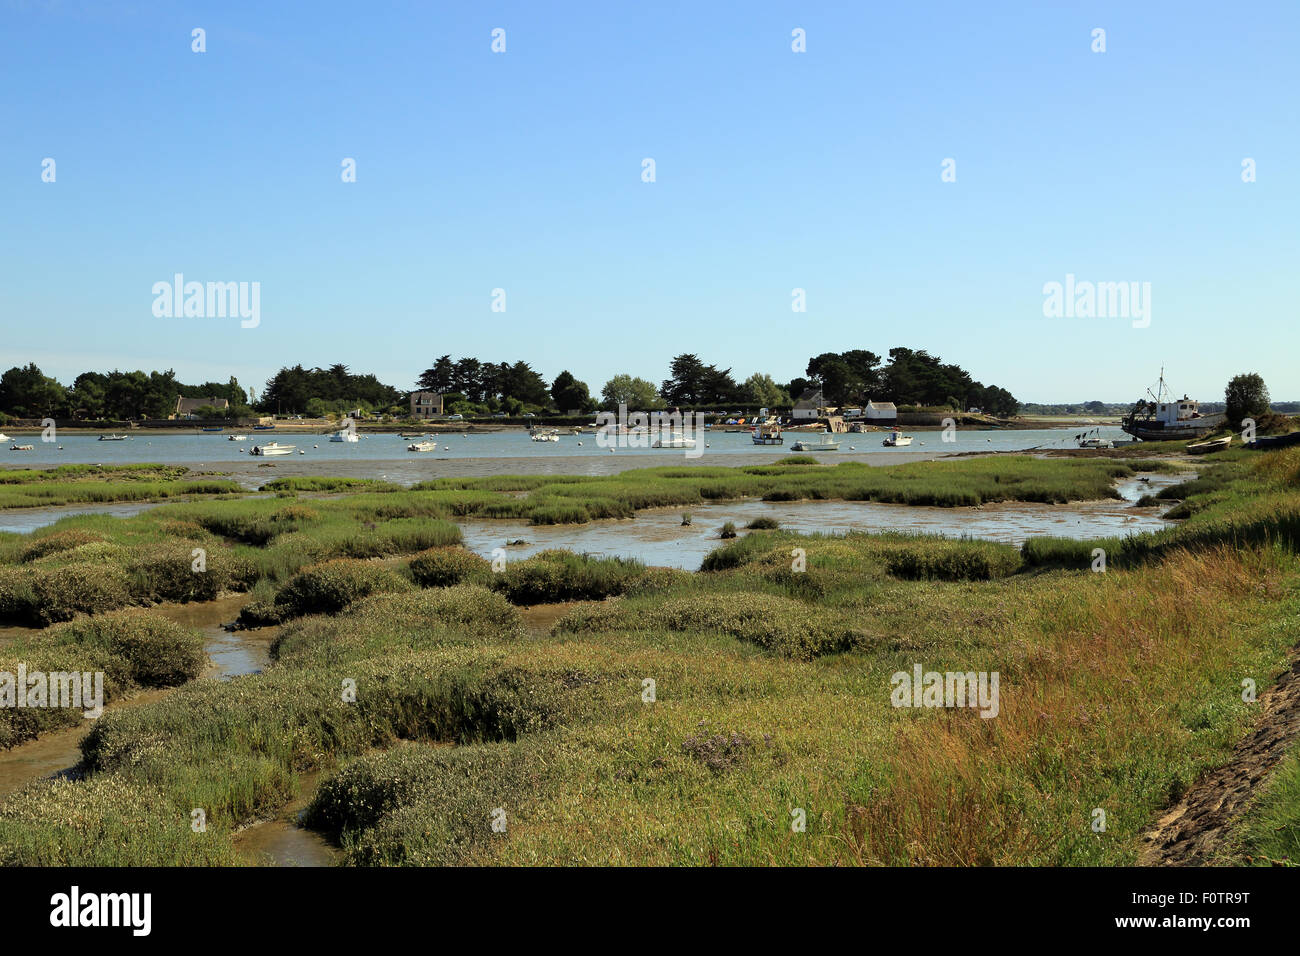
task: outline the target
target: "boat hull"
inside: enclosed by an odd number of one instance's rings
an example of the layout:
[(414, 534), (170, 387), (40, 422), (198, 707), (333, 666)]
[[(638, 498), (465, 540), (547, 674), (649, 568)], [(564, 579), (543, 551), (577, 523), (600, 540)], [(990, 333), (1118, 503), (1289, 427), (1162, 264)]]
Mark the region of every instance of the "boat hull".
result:
[(1166, 425), (1155, 421), (1127, 420), (1120, 425), (1123, 431), (1143, 441), (1184, 440), (1199, 438), (1223, 426), (1226, 421), (1226, 414), (1219, 413), (1200, 417), (1171, 425)]

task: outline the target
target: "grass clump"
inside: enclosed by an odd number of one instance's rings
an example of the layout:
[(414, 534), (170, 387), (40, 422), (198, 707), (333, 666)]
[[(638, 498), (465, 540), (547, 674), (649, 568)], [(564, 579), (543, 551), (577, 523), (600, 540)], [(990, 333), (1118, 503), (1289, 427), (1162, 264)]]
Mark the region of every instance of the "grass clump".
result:
[(336, 559), (309, 567), (298, 573), (277, 593), (274, 604), (282, 619), (311, 614), (336, 614), (355, 601), (375, 593), (408, 591), (412, 585), (397, 573), (379, 564), (370, 561), (350, 559)]
[(468, 581), (485, 582), (490, 579), (491, 571), (490, 562), (461, 547), (437, 547), (420, 552), (410, 561), (410, 571), (417, 585), (425, 588), (447, 587)]
[(526, 560), (508, 564), (504, 572), (494, 576), (492, 586), (505, 594), (512, 603), (524, 605), (577, 600), (599, 600), (622, 593), (635, 581), (646, 573), (645, 566), (641, 562), (620, 557), (604, 558), (577, 554), (561, 550), (545, 550)]

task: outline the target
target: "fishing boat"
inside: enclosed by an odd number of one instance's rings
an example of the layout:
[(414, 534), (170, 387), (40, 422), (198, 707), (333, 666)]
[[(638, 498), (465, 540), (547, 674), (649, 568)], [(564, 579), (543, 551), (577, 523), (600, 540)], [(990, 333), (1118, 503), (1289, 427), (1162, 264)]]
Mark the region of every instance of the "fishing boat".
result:
[(1206, 454), (1225, 450), (1230, 446), (1232, 439), (1232, 435), (1230, 434), (1224, 437), (1207, 441), (1189, 444), (1186, 450), (1191, 454)]
[(773, 417), (756, 425), (751, 432), (751, 438), (754, 445), (779, 445), (784, 443), (781, 426), (777, 418)]
[(672, 432), (665, 437), (657, 438), (652, 444), (652, 448), (659, 449), (691, 449), (696, 447), (696, 439), (684, 436), (681, 432)]
[(121, 441), (126, 440), (128, 436), (124, 435), (111, 434), (109, 435), (101, 435), (98, 437), (98, 441)]
[(292, 445), (282, 445), (277, 442), (271, 442), (264, 445), (259, 445), (253, 446), (250, 450), (251, 455), (264, 456), (270, 456), (291, 455), (296, 450), (296, 446)]
[(360, 437), (356, 432), (345, 429), (340, 430), (330, 434), (329, 439), (332, 442), (339, 442), (354, 443), (359, 442)]
[(30, 451), (34, 450), (34, 445), (30, 444), (12, 444), (10, 448), (11, 451)]
[(835, 440), (830, 432), (824, 432), (818, 436), (818, 441), (802, 440), (796, 442), (791, 446), (791, 450), (797, 452), (810, 452), (833, 451), (838, 450), (839, 442)]
[(1225, 413), (1205, 414), (1200, 412), (1198, 402), (1185, 395), (1180, 399), (1172, 400), (1170, 391), (1163, 380), (1163, 368), (1155, 391), (1148, 390), (1149, 399), (1140, 399), (1120, 422), (1123, 431), (1143, 441), (1184, 440), (1200, 438), (1223, 426), (1227, 420)]
[(240, 442), (241, 441), (247, 441), (247, 435), (228, 435), (228, 441)]
[(886, 447), (902, 447), (910, 445), (914, 437), (902, 435), (896, 428), (882, 441), (882, 445)]

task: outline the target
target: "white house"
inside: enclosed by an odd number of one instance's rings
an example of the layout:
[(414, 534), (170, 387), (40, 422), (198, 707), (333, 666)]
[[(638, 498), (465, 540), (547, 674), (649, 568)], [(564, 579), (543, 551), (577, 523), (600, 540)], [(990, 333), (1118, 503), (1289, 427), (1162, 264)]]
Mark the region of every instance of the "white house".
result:
[(892, 420), (897, 418), (897, 410), (895, 404), (891, 402), (868, 402), (865, 411), (867, 420)]
[(820, 389), (810, 388), (803, 392), (793, 406), (792, 419), (797, 420), (815, 420), (820, 417), (824, 401), (823, 393)]

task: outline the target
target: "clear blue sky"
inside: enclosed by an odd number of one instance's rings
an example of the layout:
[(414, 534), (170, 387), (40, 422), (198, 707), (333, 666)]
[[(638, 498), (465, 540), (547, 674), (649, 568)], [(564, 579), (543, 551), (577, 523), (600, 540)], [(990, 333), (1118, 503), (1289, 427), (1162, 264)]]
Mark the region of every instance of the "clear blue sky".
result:
[[(744, 377), (757, 370), (788, 381), (820, 351), (924, 347), (1029, 401), (1134, 400), (1165, 365), (1173, 387), (1215, 401), (1232, 373), (1259, 370), (1276, 399), (1300, 399), (1300, 2), (1272, 0), (1240, 6), (1191, 2), (713, 3), (197, 3), (0, 0), (0, 306), (0, 366), (34, 362), (66, 383), (81, 369), (174, 368), (185, 382), (230, 376), (258, 388), (281, 364), (345, 364), (404, 388), (441, 353), (498, 361), (525, 358), (549, 378), (567, 367), (594, 389), (618, 371), (661, 381), (673, 354), (689, 350)], [(152, 285), (179, 272), (191, 280), (261, 282), (261, 326), (248, 330), (231, 319), (154, 318)], [(1042, 285), (1070, 273), (1082, 280), (1151, 282), (1151, 327), (1136, 330), (1128, 319), (1044, 318)], [(357, 183), (340, 182), (342, 158), (356, 158)], [(808, 312), (791, 312), (792, 288), (807, 289)], [(1241, 182), (1242, 158), (1257, 161), (1257, 183)], [(191, 52), (192, 28), (205, 28), (207, 53)], [(494, 27), (506, 29), (507, 53), (491, 53)], [(806, 30), (807, 53), (790, 51), (793, 28)], [(41, 182), (43, 158), (56, 159), (57, 182)], [(939, 181), (946, 157), (957, 160), (957, 182)], [(507, 312), (489, 310), (495, 287), (506, 289)], [(1091, 52), (1093, 28), (1106, 29), (1106, 53)], [(640, 181), (644, 157), (656, 160), (657, 182)]]

